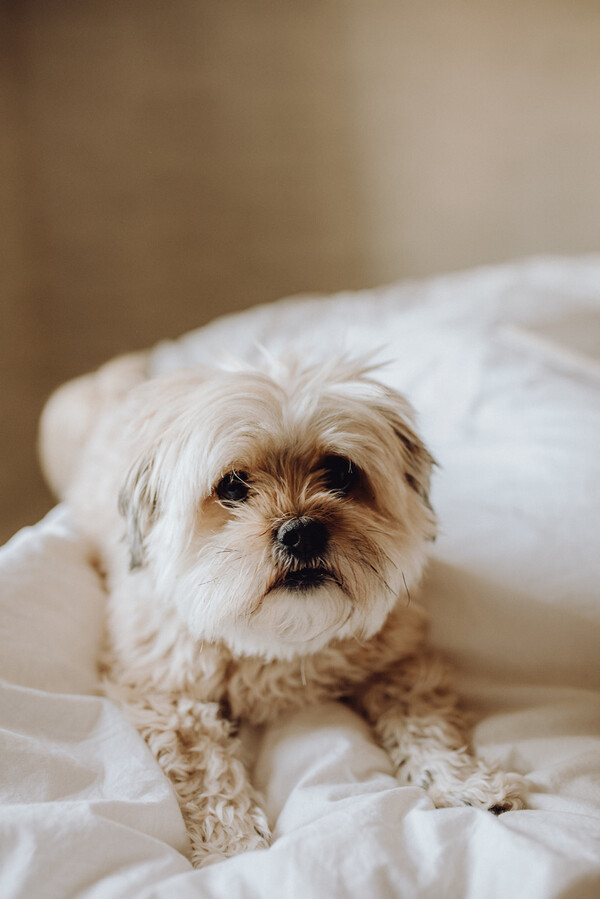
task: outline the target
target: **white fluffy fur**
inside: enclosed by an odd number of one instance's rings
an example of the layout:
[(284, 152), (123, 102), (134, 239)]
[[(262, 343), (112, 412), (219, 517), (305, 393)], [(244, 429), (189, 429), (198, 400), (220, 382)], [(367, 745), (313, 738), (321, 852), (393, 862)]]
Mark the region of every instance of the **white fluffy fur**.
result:
[[(499, 811), (522, 807), (519, 780), (494, 770), (470, 755), (465, 727), (442, 665), (425, 650), (426, 621), (414, 598), (436, 522), (428, 500), (431, 457), (416, 433), (407, 400), (373, 380), (365, 364), (337, 361), (309, 369), (279, 366), (276, 372), (189, 370), (146, 380), (144, 355), (121, 359), (61, 389), (49, 402), (41, 426), (41, 458), (51, 486), (72, 505), (78, 525), (94, 544), (108, 588), (107, 647), (103, 663), (110, 694), (124, 706), (175, 786), (191, 840), (193, 862), (199, 864), (270, 843), (268, 824), (241, 761), (233, 724), (238, 717), (263, 724), (284, 710), (343, 696), (372, 723), (374, 733), (396, 764), (400, 781), (421, 783), (438, 805), (467, 803)], [(284, 577), (300, 565), (283, 555), (273, 536), (281, 524), (301, 516), (324, 523), (330, 538), (318, 561), (332, 576), (302, 593), (290, 589)], [(323, 460), (330, 455), (347, 457), (362, 474), (347, 494), (330, 489), (323, 477)], [(251, 492), (245, 502), (224, 504), (214, 492), (221, 479), (230, 472), (245, 472)]]

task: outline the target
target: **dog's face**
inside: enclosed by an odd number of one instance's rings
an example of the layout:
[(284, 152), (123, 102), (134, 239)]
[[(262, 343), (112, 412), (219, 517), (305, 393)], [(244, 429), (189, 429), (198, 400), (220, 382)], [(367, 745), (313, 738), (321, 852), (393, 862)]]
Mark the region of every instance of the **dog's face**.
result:
[(124, 481), (119, 504), (127, 519), (133, 578), (139, 566), (150, 568), (159, 595), (174, 606), (196, 640), (223, 641), (237, 654), (259, 654), (272, 659), (313, 653), (334, 639), (370, 637), (380, 629), (394, 604), (416, 584), (422, 572), (427, 542), (435, 537), (435, 519), (427, 498), (432, 459), (411, 426), (411, 408), (401, 396), (373, 381), (359, 365), (339, 364), (305, 370), (288, 370), (274, 378), (257, 372), (182, 373), (155, 379), (139, 390), (131, 430), (138, 455)]

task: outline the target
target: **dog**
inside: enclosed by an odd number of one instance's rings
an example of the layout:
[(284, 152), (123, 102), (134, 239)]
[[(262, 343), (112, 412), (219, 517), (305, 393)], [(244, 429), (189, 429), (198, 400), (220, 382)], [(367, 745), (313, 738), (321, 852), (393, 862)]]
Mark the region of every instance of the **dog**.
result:
[(51, 488), (70, 505), (76, 524), (94, 548), (108, 593), (106, 646), (101, 663), (108, 695), (122, 706), (173, 784), (190, 839), (192, 864), (199, 867), (244, 851), (268, 847), (271, 839), (268, 821), (242, 761), (236, 723), (268, 724), (283, 712), (334, 699), (344, 700), (370, 723), (375, 740), (388, 752), (400, 783), (422, 786), (437, 807), (468, 804), (498, 814), (523, 807), (523, 781), (472, 755), (467, 728), (444, 664), (427, 646), (427, 617), (414, 598), (437, 527), (429, 496), (433, 458), (415, 430), (412, 408), (404, 397), (377, 381), (367, 362), (338, 359), (314, 366), (272, 364), (272, 371), (194, 368), (148, 378), (146, 353), (119, 358), (96, 372), (63, 386), (49, 401), (41, 419), (40, 456)]

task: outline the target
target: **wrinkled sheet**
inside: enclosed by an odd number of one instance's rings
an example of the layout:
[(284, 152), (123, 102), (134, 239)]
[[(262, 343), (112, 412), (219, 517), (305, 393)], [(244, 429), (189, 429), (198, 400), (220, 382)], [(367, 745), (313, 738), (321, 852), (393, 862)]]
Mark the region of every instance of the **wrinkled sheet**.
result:
[(513, 335), (550, 323), (554, 335), (574, 317), (600, 347), (600, 258), (539, 259), (327, 298), (296, 298), (231, 317), (155, 349), (156, 371), (195, 361), (209, 362), (228, 353), (256, 362), (263, 352), (316, 359), (334, 351), (369, 352), (390, 362), (378, 376), (406, 393), (419, 411), (421, 429), (439, 463), (432, 497), (442, 525), (421, 595), (433, 618), (432, 640), (455, 664), (459, 687), (474, 721), (477, 751), (528, 777), (530, 808), (498, 817), (470, 808), (435, 810), (423, 790), (398, 786), (385, 753), (375, 745), (364, 722), (346, 707), (330, 704), (285, 717), (266, 731), (245, 733), (257, 783), (263, 791), (275, 836), (274, 846), (194, 872), (186, 858), (186, 835), (172, 790), (146, 747), (115, 706), (98, 694), (94, 661), (102, 631), (103, 595), (85, 546), (72, 529), (67, 510), (58, 506), (43, 522), (16, 535), (0, 552), (0, 896), (5, 897), (124, 897), (317, 897), (417, 897), (574, 899), (600, 896), (600, 379), (560, 354), (544, 353)]

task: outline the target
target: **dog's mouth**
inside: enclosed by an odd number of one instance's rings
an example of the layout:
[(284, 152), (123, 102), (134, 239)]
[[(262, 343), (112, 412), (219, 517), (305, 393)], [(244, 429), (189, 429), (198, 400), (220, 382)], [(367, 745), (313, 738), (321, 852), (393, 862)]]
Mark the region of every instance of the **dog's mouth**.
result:
[(330, 570), (324, 567), (306, 567), (283, 573), (275, 580), (269, 591), (279, 588), (283, 588), (297, 593), (307, 592), (320, 586), (328, 582), (332, 582), (341, 586), (339, 578)]

